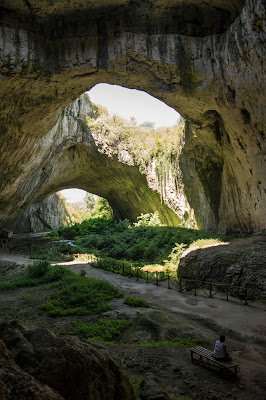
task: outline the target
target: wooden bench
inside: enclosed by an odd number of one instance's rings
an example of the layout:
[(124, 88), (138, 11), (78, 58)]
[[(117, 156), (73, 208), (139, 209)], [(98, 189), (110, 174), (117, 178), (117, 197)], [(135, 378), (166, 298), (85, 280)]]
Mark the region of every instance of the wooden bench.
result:
[[(202, 362), (208, 362), (207, 360), (211, 361), (215, 366), (228, 370), (232, 373), (231, 369), (234, 369), (234, 373), (237, 374), (237, 372), (238, 364), (235, 362), (230, 360), (230, 361), (221, 362), (216, 360), (212, 355), (212, 352), (200, 346), (195, 346), (197, 347), (190, 348), (191, 354), (191, 361), (193, 362), (196, 360)], [(199, 356), (199, 358), (195, 359), (194, 354), (200, 355)]]

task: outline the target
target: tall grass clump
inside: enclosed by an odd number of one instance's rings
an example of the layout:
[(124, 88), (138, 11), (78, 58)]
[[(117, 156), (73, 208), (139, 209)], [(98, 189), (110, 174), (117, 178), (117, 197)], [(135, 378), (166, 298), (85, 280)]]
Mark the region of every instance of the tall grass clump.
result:
[(128, 296), (127, 295), (124, 299), (124, 303), (130, 306), (136, 307), (140, 307), (149, 308), (150, 306), (150, 304), (143, 299), (138, 297)]
[(110, 318), (101, 318), (95, 323), (80, 323), (76, 324), (74, 331), (71, 333), (77, 334), (81, 334), (87, 339), (93, 341), (98, 341), (108, 343), (119, 340), (123, 333), (133, 322), (129, 320), (122, 320)]
[(49, 316), (55, 317), (59, 317), (71, 315), (84, 315), (95, 314), (107, 311), (110, 309), (108, 302), (116, 297), (121, 297), (122, 295), (119, 290), (109, 283), (109, 282), (77, 275), (69, 270), (68, 274), (62, 277), (62, 279), (52, 284), (53, 292), (44, 303), (41, 307), (41, 310), (45, 311)]
[(69, 272), (64, 267), (60, 266), (56, 266), (52, 267), (47, 261), (42, 261), (40, 262), (36, 262), (32, 265), (28, 265), (26, 272), (12, 279), (7, 280), (3, 282), (0, 282), (0, 290), (11, 290), (16, 289), (21, 287), (34, 286), (38, 285), (53, 282), (62, 279), (63, 276)]
[(101, 313), (110, 309), (108, 302), (117, 297), (122, 297), (121, 292), (115, 287), (108, 282), (96, 279), (78, 275), (62, 266), (51, 266), (46, 262), (39, 262), (27, 267), (27, 271), (21, 276), (0, 283), (0, 290), (11, 290), (28, 286), (36, 286), (41, 284), (50, 283), (50, 287), (52, 292), (41, 306), (40, 309), (46, 312), (48, 316), (57, 317), (72, 315), (85, 315)]

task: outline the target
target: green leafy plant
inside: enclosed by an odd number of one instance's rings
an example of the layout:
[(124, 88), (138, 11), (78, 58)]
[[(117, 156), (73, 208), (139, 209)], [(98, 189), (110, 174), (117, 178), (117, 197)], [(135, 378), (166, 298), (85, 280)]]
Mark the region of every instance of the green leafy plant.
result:
[(154, 212), (156, 213), (152, 213), (142, 214), (138, 217), (137, 218), (138, 222), (134, 223), (134, 226), (159, 226), (163, 225), (161, 224), (158, 211)]
[(65, 275), (72, 272), (67, 270), (61, 266), (52, 266), (47, 262), (42, 261), (40, 262), (36, 262), (32, 265), (29, 265), (26, 272), (12, 279), (7, 280), (3, 282), (0, 282), (0, 290), (12, 290), (20, 287), (33, 286), (46, 283), (53, 282), (60, 279)]
[(101, 318), (95, 323), (77, 323), (73, 332), (75, 334), (80, 333), (84, 335), (86, 339), (90, 340), (99, 341), (106, 343), (109, 343), (115, 340), (119, 340), (124, 331), (133, 323), (128, 320), (121, 320), (109, 318)]
[(82, 277), (75, 274), (70, 271), (67, 271), (72, 273), (62, 277), (62, 279), (52, 285), (55, 290), (42, 305), (40, 309), (46, 312), (49, 316), (56, 317), (71, 315), (85, 315), (101, 313), (110, 309), (108, 302), (109, 301), (116, 297), (121, 297), (122, 295), (119, 290), (108, 282), (92, 278)]
[(143, 299), (139, 298), (140, 297), (126, 296), (124, 299), (124, 303), (131, 306), (136, 307), (140, 307), (149, 308), (150, 306), (150, 304)]
[(134, 391), (136, 398), (136, 399), (140, 399), (139, 398), (143, 384), (143, 379), (141, 377), (133, 375), (132, 377), (131, 375), (129, 379)]

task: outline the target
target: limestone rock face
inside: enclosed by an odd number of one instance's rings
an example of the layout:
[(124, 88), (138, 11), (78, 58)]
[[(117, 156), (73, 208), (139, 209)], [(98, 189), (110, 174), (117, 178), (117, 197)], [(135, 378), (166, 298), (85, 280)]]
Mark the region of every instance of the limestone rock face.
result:
[(42, 232), (53, 229), (57, 229), (65, 223), (68, 217), (68, 214), (63, 201), (57, 194), (54, 194), (41, 201), (35, 203), (31, 205), (24, 210), (8, 225), (8, 229), (9, 229), (15, 233), (34, 232)]
[[(54, 397), (56, 399), (95, 400), (99, 399), (104, 400), (114, 400), (118, 399), (131, 400), (135, 400), (132, 388), (128, 379), (120, 369), (115, 361), (106, 352), (101, 346), (87, 344), (73, 338), (66, 338), (58, 337), (48, 330), (38, 329), (27, 329), (18, 323), (0, 324), (0, 336), (11, 353), (7, 351), (7, 357), (11, 357), (12, 352), (15, 361), (22, 369), (46, 386), (47, 385), (62, 396)], [(47, 396), (47, 399), (54, 398)], [(40, 397), (32, 397), (36, 399)]]
[(266, 272), (265, 268), (266, 246), (266, 236), (254, 236), (253, 238), (245, 239), (241, 239), (233, 241), (229, 244), (221, 245), (214, 247), (204, 248), (192, 251), (182, 257), (178, 269), (178, 273), (179, 277), (204, 281), (211, 282), (225, 283), (236, 287), (234, 291), (239, 292), (243, 295), (243, 288), (247, 285), (249, 290), (255, 295), (259, 295), (266, 299)]
[[(64, 107), (98, 82), (106, 82), (144, 90), (176, 109), (187, 119), (186, 142), (179, 162), (186, 196), (199, 226), (206, 229), (216, 229), (221, 231), (254, 232), (264, 229), (266, 210), (265, 136), (264, 83), (263, 68), (265, 56), (264, 31), (265, 6), (263, 0), (225, 0), (209, 1), (195, 0), (147, 1), (104, 0), (94, 3), (71, 1), (53, 2), (12, 0), (1, 0), (0, 67), (0, 157), (1, 163), (0, 192), (0, 222), (3, 226), (28, 204), (44, 193), (39, 182), (48, 181), (55, 168), (48, 161), (72, 140), (73, 144), (63, 157), (74, 162), (78, 157), (86, 165), (86, 157), (76, 140), (81, 136), (63, 137), (58, 134), (56, 138), (50, 133)], [(126, 193), (116, 196), (124, 182), (111, 176), (104, 161), (98, 161), (105, 173), (102, 177), (102, 186), (108, 185), (108, 192), (115, 209), (123, 216), (132, 203), (123, 201)], [(76, 182), (76, 178), (68, 179), (68, 169), (62, 170), (57, 163), (62, 178), (61, 187), (69, 187)]]
[[(176, 214), (168, 207), (162, 203), (159, 193), (149, 188), (145, 175), (141, 174), (137, 167), (129, 160), (122, 164), (124, 154), (120, 155), (116, 148), (109, 146), (104, 137), (100, 140), (92, 135), (85, 121), (86, 117), (94, 118), (94, 111), (88, 96), (84, 94), (74, 102), (69, 105), (59, 118), (56, 124), (41, 141), (39, 141), (32, 147), (31, 162), (35, 164), (34, 174), (30, 171), (20, 178), (21, 206), (36, 202), (64, 188), (77, 187), (98, 195), (107, 199), (114, 212), (114, 216), (116, 220), (127, 218), (133, 221), (142, 213), (146, 213), (158, 211), (162, 222), (171, 225), (177, 224), (179, 220)], [(53, 203), (48, 203), (48, 209), (53, 208)], [(31, 214), (30, 219), (35, 221), (35, 216)]]

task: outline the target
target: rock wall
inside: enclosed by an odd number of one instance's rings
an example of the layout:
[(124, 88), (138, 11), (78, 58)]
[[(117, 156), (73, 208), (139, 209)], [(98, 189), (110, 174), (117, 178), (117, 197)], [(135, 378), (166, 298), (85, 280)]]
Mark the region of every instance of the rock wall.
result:
[(118, 399), (135, 400), (135, 395), (127, 377), (119, 367), (115, 360), (107, 353), (103, 346), (81, 342), (74, 338), (60, 338), (48, 330), (38, 329), (29, 329), (14, 321), (10, 323), (1, 323), (0, 328), (0, 359), (2, 360), (0, 370), (0, 393), (3, 399), (22, 399), (51, 400), (55, 399), (96, 400), (114, 400)]
[(69, 217), (63, 201), (57, 194), (54, 194), (41, 201), (39, 201), (29, 206), (24, 210), (8, 225), (8, 229), (15, 233), (36, 232), (45, 232), (45, 231), (58, 228), (66, 223)]
[[(1, 84), (0, 93), (0, 158), (1, 162), (0, 193), (0, 223), (3, 227), (22, 209), (41, 194), (40, 182), (49, 179), (50, 172), (54, 170), (48, 161), (70, 138), (59, 144), (58, 139), (51, 148), (51, 130), (64, 107), (98, 82), (106, 82), (144, 90), (158, 98), (177, 110), (188, 120), (185, 145), (180, 165), (186, 195), (200, 227), (227, 232), (255, 232), (264, 229), (266, 208), (265, 141), (264, 124), (265, 120), (263, 63), (265, 58), (264, 37), (265, 6), (263, 0), (220, 0), (213, 5), (212, 1), (191, 0), (187, 2), (172, 0), (169, 4), (161, 1), (120, 1), (103, 0), (94, 5), (84, 1), (63, 1), (59, 8), (54, 4), (33, 0), (27, 2), (3, 0), (1, 4), (0, 67)], [(68, 154), (74, 159), (78, 157), (78, 143), (74, 154), (74, 144)], [(43, 145), (46, 149), (47, 164), (43, 163), (41, 155), (45, 153)], [(121, 203), (120, 210), (127, 208), (121, 197), (116, 200)], [(67, 176), (63, 185), (69, 185)]]
[[(177, 225), (179, 220), (176, 214), (162, 202), (159, 193), (149, 188), (146, 178), (130, 160), (124, 161), (123, 155), (118, 152), (116, 148), (109, 146), (105, 139), (99, 140), (93, 136), (86, 122), (86, 118), (95, 118), (95, 112), (87, 95), (83, 94), (63, 111), (54, 127), (49, 131), (47, 135), (32, 148), (32, 158), (35, 164), (35, 172), (30, 171), (25, 180), (21, 183), (20, 194), (25, 204), (31, 204), (60, 190), (66, 188), (76, 187), (98, 195), (107, 199), (112, 209), (116, 220), (127, 218), (134, 222), (140, 214), (158, 211), (162, 222), (169, 225)], [(31, 219), (35, 221), (35, 216), (31, 214)], [(50, 209), (54, 206), (49, 204)]]
[(178, 276), (183, 278), (194, 279), (202, 281), (217, 283), (223, 283), (234, 286), (233, 291), (238, 294), (244, 295), (244, 287), (247, 285), (249, 293), (254, 297), (259, 296), (266, 300), (266, 272), (265, 268), (266, 246), (266, 235), (262, 236), (255, 236), (251, 238), (235, 240), (229, 243), (217, 246), (208, 247), (184, 253), (180, 261), (178, 269)]

